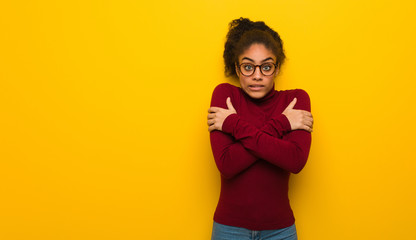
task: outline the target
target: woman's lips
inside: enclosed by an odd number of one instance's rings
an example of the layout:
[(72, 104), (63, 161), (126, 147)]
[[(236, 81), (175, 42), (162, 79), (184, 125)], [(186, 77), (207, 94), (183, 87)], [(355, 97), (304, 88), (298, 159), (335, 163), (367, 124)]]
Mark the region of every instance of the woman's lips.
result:
[(248, 86), (251, 91), (259, 91), (263, 89), (264, 85), (250, 85)]

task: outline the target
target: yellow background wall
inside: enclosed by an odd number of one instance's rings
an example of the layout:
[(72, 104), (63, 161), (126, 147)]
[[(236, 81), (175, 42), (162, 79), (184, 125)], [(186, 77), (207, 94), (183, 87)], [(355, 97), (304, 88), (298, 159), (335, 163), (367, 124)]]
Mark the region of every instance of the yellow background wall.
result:
[(277, 89), (303, 88), (310, 94), (315, 122), (312, 148), (308, 164), (301, 173), (292, 177), (290, 195), (297, 222), (299, 238), (303, 240), (330, 239), (416, 239), (415, 141), (416, 35), (416, 4), (413, 0), (277, 1), (168, 0), (154, 1), (1, 1), (0, 6), (0, 239), (209, 239), (220, 188), (219, 174), (212, 157), (206, 123), (206, 115), (212, 91), (217, 84), (228, 81), (223, 74), (222, 53), (228, 22), (241, 16), (264, 21), (279, 32), (284, 41), (288, 59), (277, 81)]

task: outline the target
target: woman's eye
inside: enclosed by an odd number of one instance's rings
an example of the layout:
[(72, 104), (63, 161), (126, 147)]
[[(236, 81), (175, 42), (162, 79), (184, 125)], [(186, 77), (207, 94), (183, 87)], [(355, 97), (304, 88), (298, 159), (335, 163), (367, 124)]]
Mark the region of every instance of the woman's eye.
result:
[(270, 65), (265, 65), (261, 68), (265, 71), (270, 71), (272, 68), (272, 66)]
[(253, 66), (251, 65), (244, 65), (244, 69), (248, 71), (251, 71), (253, 68)]

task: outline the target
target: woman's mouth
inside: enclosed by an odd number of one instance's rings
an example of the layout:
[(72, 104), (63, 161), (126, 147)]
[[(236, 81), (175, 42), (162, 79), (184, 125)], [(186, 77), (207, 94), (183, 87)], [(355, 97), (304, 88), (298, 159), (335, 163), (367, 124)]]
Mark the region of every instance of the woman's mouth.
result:
[(254, 84), (256, 85), (250, 85), (248, 86), (251, 91), (259, 91), (263, 89), (264, 87), (264, 85), (260, 85)]

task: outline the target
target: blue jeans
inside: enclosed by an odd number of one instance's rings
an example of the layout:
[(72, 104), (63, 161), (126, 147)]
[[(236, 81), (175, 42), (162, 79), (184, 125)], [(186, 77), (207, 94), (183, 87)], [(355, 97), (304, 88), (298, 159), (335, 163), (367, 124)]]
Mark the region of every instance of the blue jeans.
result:
[(297, 234), (295, 224), (289, 227), (281, 229), (273, 230), (267, 230), (255, 231), (244, 228), (237, 227), (220, 224), (214, 221), (211, 240), (297, 240)]

